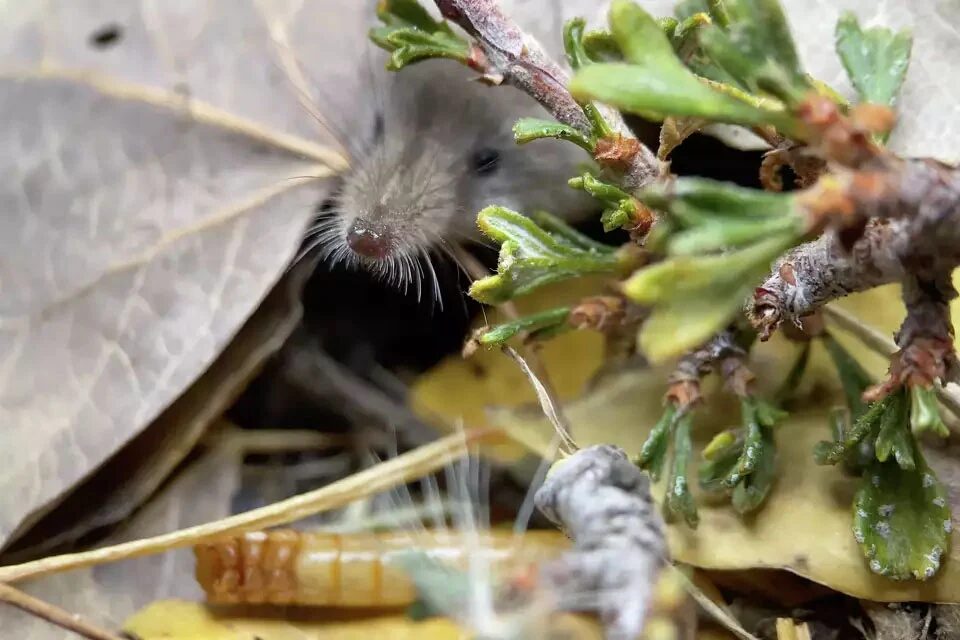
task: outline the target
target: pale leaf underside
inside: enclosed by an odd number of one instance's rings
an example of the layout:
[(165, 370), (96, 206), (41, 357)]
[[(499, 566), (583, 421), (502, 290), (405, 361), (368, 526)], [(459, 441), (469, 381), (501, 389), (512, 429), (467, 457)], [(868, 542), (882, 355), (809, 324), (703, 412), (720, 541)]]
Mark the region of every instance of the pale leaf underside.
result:
[[(149, 423), (209, 366), (289, 264), (317, 204), (326, 196), (330, 176), (344, 167), (344, 160), (315, 118), (318, 104), (338, 113), (357, 96), (358, 79), (335, 77), (329, 54), (350, 55), (346, 43), (363, 40), (359, 13), (325, 3), (255, 2), (127, 3), (64, 0), (27, 6), (0, 2), (0, 175), (0, 312), (0, 547)], [(115, 43), (96, 47), (92, 36), (111, 27), (119, 33)], [(335, 8), (344, 38), (322, 37)]]

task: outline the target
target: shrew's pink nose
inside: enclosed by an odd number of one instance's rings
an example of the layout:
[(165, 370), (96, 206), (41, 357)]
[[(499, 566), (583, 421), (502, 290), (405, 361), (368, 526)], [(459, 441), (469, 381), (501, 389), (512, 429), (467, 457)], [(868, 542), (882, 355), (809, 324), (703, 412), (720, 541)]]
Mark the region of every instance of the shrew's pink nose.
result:
[(347, 234), (346, 239), (347, 244), (356, 254), (369, 259), (382, 260), (388, 257), (392, 249), (392, 236), (380, 225), (374, 224), (358, 218), (352, 224)]

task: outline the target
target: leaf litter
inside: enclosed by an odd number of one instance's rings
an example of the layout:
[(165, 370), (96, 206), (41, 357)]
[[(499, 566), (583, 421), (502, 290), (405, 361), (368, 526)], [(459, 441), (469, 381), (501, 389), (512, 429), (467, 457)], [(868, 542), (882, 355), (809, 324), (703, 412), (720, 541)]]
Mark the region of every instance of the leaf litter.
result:
[[(12, 205), (0, 224), (2, 302), (0, 306), (0, 346), (3, 356), (0, 408), (8, 444), (1, 453), (0, 545), (35, 522), (71, 488), (150, 423), (209, 366), (285, 270), (317, 205), (330, 185), (322, 179), (344, 168), (343, 157), (320, 136), (316, 122), (304, 111), (297, 91), (271, 63), (255, 67), (265, 72), (252, 74), (244, 59), (275, 60), (277, 47), (270, 33), (285, 28), (251, 4), (225, 3), (110, 5), (87, 1), (45, 3), (22, 13), (11, 4), (0, 5), (3, 98), (0, 137), (6, 146), (4, 200)], [(87, 35), (106, 24), (125, 25), (116, 45), (104, 50), (90, 46)]]
[[(251, 135), (251, 137), (256, 138), (258, 134), (258, 129), (251, 130), (246, 128), (245, 125), (247, 123), (240, 121), (231, 121), (230, 118), (224, 118), (224, 114), (219, 113), (215, 110), (205, 111), (202, 107), (198, 110), (201, 115), (197, 116), (197, 120), (202, 123), (212, 125), (214, 128), (221, 125), (225, 122), (229, 123), (225, 128), (241, 136), (246, 135)], [(48, 75), (45, 73), (37, 77), (30, 80), (23, 80), (24, 76), (16, 76), (17, 80), (15, 81), (22, 86), (31, 84), (31, 80), (33, 79), (42, 80), (43, 83), (50, 81), (50, 86), (53, 86), (62, 81), (66, 81), (63, 84), (70, 85), (76, 80), (68, 75), (61, 77), (58, 73), (53, 73)], [(281, 136), (276, 139), (284, 141), (278, 144), (278, 146), (283, 148), (286, 143), (288, 151), (296, 151), (302, 153), (305, 151), (310, 151), (306, 155), (314, 154), (314, 159), (319, 159), (322, 155), (328, 160), (334, 156), (327, 156), (326, 152), (315, 148), (305, 147), (300, 147), (298, 143), (290, 139), (285, 138)], [(15, 38), (11, 38), (8, 42), (22, 43), (22, 50), (29, 51), (37, 47), (36, 41), (32, 41), (29, 36), (30, 36), (29, 29), (24, 29), (24, 31), (19, 33), (19, 37)], [(921, 5), (918, 9), (918, 13), (927, 12), (931, 10), (927, 4), (921, 3)], [(99, 92), (108, 93), (112, 91), (116, 92), (116, 90), (98, 86), (94, 89)], [(20, 17), (19, 19), (8, 24), (11, 24), (18, 26), (18, 28), (23, 28), (23, 24), (24, 20)], [(59, 306), (59, 302), (60, 298), (53, 297), (53, 303), (45, 303), (55, 308)], [(144, 259), (137, 257), (136, 256), (133, 261), (133, 268), (138, 268), (142, 265), (137, 264)], [(496, 422), (503, 421), (504, 414), (501, 412), (498, 414), (494, 414), (497, 416), (494, 421)], [(139, 71), (133, 71), (129, 69), (120, 69), (120, 75), (123, 75), (123, 73), (139, 73)], [(234, 323), (234, 330), (238, 325), (241, 320), (242, 322), (242, 317), (240, 317), (240, 320), (235, 320), (237, 315), (235, 312), (233, 321)], [(14, 314), (10, 316), (14, 321), (18, 320), (24, 316), (18, 316)], [(16, 321), (7, 325), (18, 329), (23, 327), (18, 327)], [(33, 327), (29, 327), (25, 332), (27, 338), (31, 337), (30, 336), (30, 331)], [(86, 473), (82, 471), (74, 474), (78, 477), (74, 479), (76, 479), (84, 475)], [(31, 311), (30, 303), (33, 301), (28, 300), (26, 303), (26, 308)], [(124, 99), (131, 97), (125, 94), (123, 90), (116, 93), (123, 94)], [(182, 34), (178, 36), (171, 35), (171, 37), (188, 37), (189, 35), (189, 29), (186, 36)], [(17, 340), (23, 339), (23, 334), (18, 334), (15, 336)], [(162, 255), (166, 248), (157, 251), (156, 255)], [(64, 486), (68, 487), (72, 485), (71, 481), (64, 482)], [(308, 166), (312, 168), (316, 168), (316, 165), (303, 165), (304, 169)], [(74, 89), (71, 85), (71, 88), (64, 93), (70, 93), (74, 91)], [(152, 255), (149, 260), (143, 261), (147, 264), (154, 259)], [(126, 269), (129, 265), (128, 263), (124, 263), (121, 266)], [(88, 292), (83, 289), (83, 284), (81, 284), (81, 290), (84, 294)], [(587, 433), (594, 433), (590, 428), (586, 428)], [(100, 281), (94, 278), (94, 282), (99, 286)], [(194, 369), (198, 372), (202, 370), (203, 366)], [(911, 98), (909, 93), (905, 96), (905, 100)], [(802, 569), (802, 567), (795, 566), (791, 569)], [(0, 323), (0, 330), (4, 329), (4, 325)], [(525, 436), (521, 439), (529, 440), (529, 436)], [(182, 384), (181, 387), (182, 388), (187, 384), (189, 384), (189, 380), (188, 382)], [(77, 81), (78, 84), (83, 85), (83, 81)], [(336, 161), (335, 158), (331, 164), (336, 165)], [(815, 429), (809, 427), (808, 431), (814, 431)], [(873, 593), (868, 593), (868, 595), (875, 596), (875, 592)], [(313, 193), (311, 197), (315, 198), (317, 194)], [(869, 586), (865, 588), (869, 591), (873, 587), (869, 587)], [(190, 374), (186, 374), (185, 379), (189, 378)], [(636, 420), (636, 415), (639, 415), (634, 413), (633, 419)], [(272, 137), (268, 140), (273, 142), (275, 141)], [(288, 247), (294, 244), (287, 242)], [(658, 398), (659, 394), (657, 393), (655, 394), (651, 393), (651, 395), (656, 395)], [(861, 587), (851, 587), (851, 590), (855, 589)], [(149, 422), (149, 419), (145, 419), (144, 423)], [(781, 478), (780, 482), (781, 484), (785, 481)], [(34, 521), (36, 518), (36, 514), (32, 517)], [(855, 554), (849, 557), (857, 558)], [(597, 393), (602, 393), (602, 391), (598, 389)], [(575, 426), (576, 433), (580, 433)], [(14, 573), (9, 575), (15, 576), (18, 574)], [(812, 70), (816, 70), (816, 67), (811, 67)], [(54, 495), (58, 490), (53, 490)], [(22, 34), (26, 32), (28, 34), (25, 36)], [(169, 51), (167, 51), (165, 55), (169, 55)], [(611, 439), (607, 441), (615, 441), (615, 439)], [(69, 566), (67, 563), (61, 566)], [(46, 499), (46, 500), (50, 500), (49, 495)], [(180, 71), (182, 74), (183, 70), (181, 67)], [(86, 561), (82, 559), (81, 564)], [(46, 310), (46, 307), (40, 307), (45, 310)], [(289, 6), (294, 6), (292, 2)], [(165, 46), (169, 47), (169, 42)], [(177, 56), (173, 56), (174, 61)], [(168, 96), (164, 96), (165, 101)], [(291, 207), (291, 209), (295, 209), (297, 207)], [(32, 637), (27, 635), (22, 637)], [(585, 440), (590, 441), (589, 437)], [(273, 26), (276, 26), (276, 23), (273, 23)], [(149, 100), (145, 100), (145, 102), (150, 102)], [(8, 574), (4, 574), (0, 573), (0, 575), (6, 575)], [(939, 25), (940, 21), (935, 24)], [(178, 65), (174, 64), (173, 66), (175, 67)], [(910, 139), (916, 139), (916, 135), (915, 137)], [(14, 312), (18, 311), (14, 308)], [(4, 571), (0, 568), (0, 572)], [(856, 573), (855, 569), (852, 573)], [(44, 51), (45, 55), (49, 52), (45, 52)], [(86, 89), (86, 86), (81, 88)], [(44, 91), (48, 90), (45, 87)], [(163, 403), (160, 403), (161, 408)], [(140, 427), (144, 426), (141, 423)], [(799, 25), (798, 26), (798, 30), (800, 30)], [(159, 46), (158, 46), (158, 48), (164, 48)], [(201, 229), (203, 225), (201, 222)], [(197, 375), (195, 372), (193, 376)], [(928, 150), (925, 152), (930, 153)], [(830, 22), (829, 20), (824, 22)], [(209, 122), (205, 121), (209, 119)], [(301, 226), (303, 223), (301, 220)], [(264, 291), (267, 289), (264, 287)], [(608, 428), (607, 426), (602, 428)], [(117, 565), (119, 567), (123, 565)], [(941, 593), (939, 590), (937, 593)], [(154, 15), (154, 20), (156, 17)], [(207, 115), (202, 115), (205, 113)], [(624, 426), (624, 431), (626, 428)], [(269, 283), (266, 285), (269, 286)], [(229, 333), (229, 330), (226, 331)], [(2, 10), (1, 6), (0, 10)], [(170, 106), (165, 104), (166, 106)], [(192, 231), (189, 233), (193, 233)], [(41, 305), (43, 304), (41, 301)], [(12, 527), (13, 525), (9, 525)], [(804, 571), (800, 571), (801, 573)], [(181, 65), (182, 67), (182, 60)]]

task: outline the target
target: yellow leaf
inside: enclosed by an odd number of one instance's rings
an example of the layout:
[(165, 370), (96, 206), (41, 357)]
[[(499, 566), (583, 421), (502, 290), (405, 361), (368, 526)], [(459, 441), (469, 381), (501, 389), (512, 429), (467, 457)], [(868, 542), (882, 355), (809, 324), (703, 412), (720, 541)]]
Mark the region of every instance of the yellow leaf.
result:
[[(446, 618), (432, 618), (420, 621), (411, 620), (401, 612), (387, 610), (350, 612), (317, 608), (232, 608), (215, 612), (199, 603), (176, 600), (166, 600), (152, 603), (129, 618), (124, 625), (124, 631), (142, 640), (364, 640), (370, 638), (389, 638), (393, 640), (458, 640), (471, 636), (467, 631)], [(602, 633), (599, 622), (588, 616), (560, 612), (549, 621), (549, 629), (559, 637), (576, 638), (580, 640), (600, 640)]]
[(295, 614), (278, 608), (273, 615), (261, 609), (256, 617), (247, 611), (236, 610), (236, 614), (216, 614), (206, 607), (198, 603), (174, 600), (154, 602), (132, 616), (124, 625), (124, 631), (144, 640), (290, 640), (359, 640), (369, 638), (388, 638), (400, 640), (454, 640), (463, 637), (463, 631), (452, 622), (442, 618), (414, 621), (397, 612), (365, 612), (357, 616), (345, 616), (335, 611), (316, 609), (298, 610)]

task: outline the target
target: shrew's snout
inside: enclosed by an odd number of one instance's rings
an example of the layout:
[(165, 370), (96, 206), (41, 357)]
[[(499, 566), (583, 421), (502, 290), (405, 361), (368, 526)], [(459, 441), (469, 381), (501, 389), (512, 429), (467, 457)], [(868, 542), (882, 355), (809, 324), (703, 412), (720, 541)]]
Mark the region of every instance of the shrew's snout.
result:
[(346, 236), (346, 241), (351, 250), (360, 256), (373, 260), (384, 260), (393, 252), (393, 236), (382, 224), (375, 223), (362, 219), (357, 219), (351, 224)]

